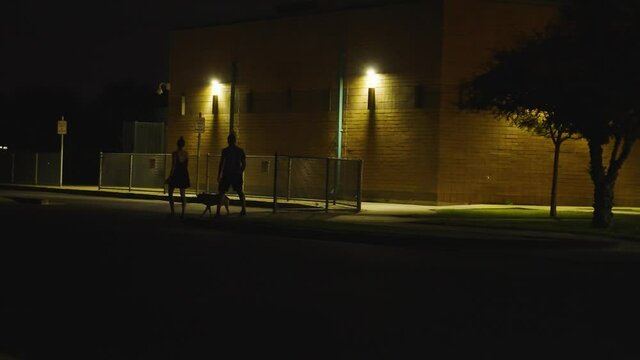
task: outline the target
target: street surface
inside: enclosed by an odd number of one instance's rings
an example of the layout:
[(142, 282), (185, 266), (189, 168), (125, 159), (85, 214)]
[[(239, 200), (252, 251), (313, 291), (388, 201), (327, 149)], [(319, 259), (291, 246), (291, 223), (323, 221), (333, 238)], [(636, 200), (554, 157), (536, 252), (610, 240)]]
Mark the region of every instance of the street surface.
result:
[(0, 194), (0, 215), (3, 231), (0, 247), (0, 357), (9, 355), (16, 359), (214, 359), (263, 358), (330, 359), (526, 359), (557, 358), (638, 359), (639, 299), (637, 290), (640, 272), (637, 253), (604, 246), (579, 247), (507, 246), (488, 241), (467, 247), (463, 241), (448, 245), (442, 240), (422, 246), (405, 238), (368, 242), (371, 233), (336, 234), (309, 230), (291, 232), (265, 225), (270, 218), (287, 221), (287, 213), (272, 215), (268, 209), (249, 208), (245, 219), (236, 215), (240, 209), (232, 205), (232, 215), (217, 219), (199, 216), (204, 206), (190, 203), (186, 219), (169, 218), (167, 202), (2, 190)]

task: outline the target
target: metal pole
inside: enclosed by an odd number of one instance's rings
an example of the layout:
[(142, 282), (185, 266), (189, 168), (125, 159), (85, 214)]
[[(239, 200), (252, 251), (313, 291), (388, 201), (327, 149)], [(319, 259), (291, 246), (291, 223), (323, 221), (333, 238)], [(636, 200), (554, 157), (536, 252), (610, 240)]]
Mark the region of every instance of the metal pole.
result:
[(333, 187), (333, 205), (336, 205), (337, 201), (338, 187), (340, 179), (339, 178), (342, 165), (341, 159), (336, 159), (335, 162), (334, 176)]
[(363, 173), (362, 175), (363, 167), (363, 161), (359, 159), (358, 164), (358, 168), (357, 173), (358, 171), (357, 178), (357, 195), (356, 193), (357, 199), (357, 212), (361, 211), (362, 188), (362, 179)]
[(38, 154), (36, 151), (35, 156), (35, 179), (34, 177), (35, 185), (39, 184), (38, 183)]
[(60, 167), (59, 182), (59, 186), (62, 187), (63, 177), (63, 164), (64, 144), (64, 134), (61, 134), (61, 141), (60, 160)]
[(12, 160), (11, 167), (11, 183), (14, 183), (15, 181), (15, 153), (12, 153), (11, 156)]
[(330, 159), (326, 157), (325, 176), (325, 211), (328, 211), (329, 207), (329, 173)]
[(209, 189), (209, 176), (210, 168), (209, 170), (210, 162), (210, 153), (207, 153), (206, 158), (206, 170), (205, 174), (206, 178), (206, 191), (207, 193), (210, 192)]
[(340, 160), (342, 157), (343, 134), (344, 110), (344, 79), (345, 57), (344, 48), (341, 48), (339, 57), (338, 78), (338, 105), (337, 138), (336, 159), (337, 157), (336, 164), (334, 184), (334, 195), (333, 204), (336, 205), (336, 199), (340, 182), (341, 174), (340, 176), (341, 168)]
[(337, 123), (337, 140), (336, 157), (340, 160), (342, 153), (343, 130), (344, 96), (344, 74), (345, 58), (344, 49), (341, 49), (339, 57), (338, 76), (338, 100)]
[(235, 60), (232, 62), (231, 77), (230, 100), (229, 128), (229, 134), (234, 133), (234, 124), (235, 102), (235, 97), (237, 77), (237, 63)]
[(100, 190), (102, 186), (102, 181), (103, 163), (103, 152), (100, 152), (99, 171), (99, 172), (98, 190)]
[(129, 189), (130, 193), (132, 189), (133, 169), (133, 159), (134, 155), (132, 154), (130, 154), (130, 158), (129, 173)]
[[(165, 175), (165, 179), (167, 178), (167, 173), (166, 168), (167, 170), (167, 159), (168, 155), (166, 154), (163, 155), (164, 167)], [(167, 193), (167, 189), (168, 187), (166, 182), (165, 180), (165, 185), (163, 187), (163, 194), (165, 194)]]
[(287, 191), (287, 201), (291, 200), (290, 199), (291, 181), (291, 169), (292, 167), (291, 162), (291, 158), (289, 155), (288, 160), (288, 171), (287, 176), (288, 180)]
[(278, 155), (276, 151), (274, 158), (274, 171), (273, 192), (273, 208), (272, 212), (276, 214), (277, 208), (277, 188), (278, 168)]
[(200, 158), (199, 151), (200, 150), (201, 134), (199, 130), (198, 135), (197, 142), (196, 161), (196, 194), (200, 193), (199, 192), (199, 162)]

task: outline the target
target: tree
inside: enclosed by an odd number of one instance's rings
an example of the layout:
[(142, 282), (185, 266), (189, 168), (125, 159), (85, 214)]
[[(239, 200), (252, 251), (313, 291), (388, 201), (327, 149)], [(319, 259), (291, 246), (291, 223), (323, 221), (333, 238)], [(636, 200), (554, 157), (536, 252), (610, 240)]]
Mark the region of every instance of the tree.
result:
[[(562, 56), (569, 60), (562, 63), (563, 80), (571, 96), (563, 101), (562, 108), (569, 125), (587, 140), (590, 154), (590, 174), (594, 187), (594, 204), (593, 225), (597, 227), (610, 227), (613, 218), (614, 188), (620, 169), (630, 153), (633, 145), (640, 135), (640, 97), (636, 94), (640, 83), (640, 70), (638, 66), (640, 59), (640, 3), (633, 0), (614, 0), (605, 2), (601, 0), (573, 1), (566, 7), (561, 21), (551, 36), (558, 39), (565, 44)], [(612, 147), (608, 161), (603, 165), (605, 145)]]
[[(514, 108), (521, 112), (545, 113), (554, 126), (560, 126), (567, 131), (578, 134), (587, 141), (590, 155), (590, 174), (594, 187), (593, 219), (592, 224), (596, 227), (610, 227), (613, 218), (614, 188), (620, 169), (627, 158), (635, 141), (640, 135), (640, 97), (636, 94), (640, 84), (640, 13), (640, 2), (632, 0), (613, 0), (606, 3), (602, 0), (569, 1), (558, 18), (542, 35), (537, 35), (528, 40), (525, 45), (498, 55), (499, 62), (490, 71), (500, 72), (499, 64), (508, 69), (515, 69), (516, 80), (498, 76), (491, 83), (498, 88), (478, 96), (480, 100), (492, 99), (491, 107)], [(604, 151), (606, 145), (612, 146), (607, 166), (603, 164)]]
[(495, 52), (491, 68), (463, 86), (463, 94), (459, 106), (464, 109), (490, 111), (495, 117), (534, 134), (551, 139), (554, 145), (554, 155), (550, 201), (550, 217), (557, 217), (557, 188), (560, 150), (563, 141), (578, 137), (571, 128), (558, 119), (554, 105), (558, 95), (551, 91), (536, 91), (536, 89), (557, 89), (552, 82), (556, 79), (549, 75), (548, 53), (553, 52), (550, 47), (558, 45), (539, 34), (529, 39), (525, 39), (520, 46), (514, 49)]

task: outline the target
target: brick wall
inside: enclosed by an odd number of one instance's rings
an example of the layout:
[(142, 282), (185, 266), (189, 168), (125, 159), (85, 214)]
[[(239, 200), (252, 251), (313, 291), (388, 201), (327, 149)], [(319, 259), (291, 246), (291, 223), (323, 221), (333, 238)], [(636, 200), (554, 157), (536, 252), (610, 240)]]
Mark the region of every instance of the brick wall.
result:
[[(437, 0), (423, 3), (418, 3), (217, 26), (209, 28), (173, 32), (172, 39), (170, 77), (172, 86), (168, 132), (168, 150), (174, 147), (175, 139), (182, 133), (187, 140), (187, 150), (193, 154), (196, 136), (193, 130), (199, 111), (205, 115), (207, 132), (201, 138), (201, 153), (212, 152), (217, 154), (224, 145), (228, 130), (229, 90), (231, 62), (237, 59), (238, 69), (237, 110), (234, 121), (239, 143), (250, 155), (270, 155), (274, 153), (314, 156), (335, 156), (337, 143), (337, 79), (340, 49), (345, 48), (345, 108), (343, 132), (343, 157), (364, 160), (364, 197), (369, 200), (402, 199), (406, 201), (436, 201), (437, 90), (440, 55), (440, 39), (439, 34), (441, 9)], [(376, 89), (376, 111), (367, 110), (367, 88), (365, 82), (365, 68), (372, 65), (379, 71), (382, 81)], [(213, 120), (209, 79), (217, 77), (223, 85), (223, 93), (220, 97), (218, 120)], [(416, 106), (416, 85), (423, 89), (424, 102)], [(180, 96), (186, 96), (186, 115), (180, 115)], [(389, 17), (389, 11), (393, 11), (397, 16)]]
[[(440, 145), (439, 201), (445, 203), (496, 203), (549, 204), (554, 147), (551, 140), (538, 137), (512, 127), (486, 114), (460, 112), (456, 107), (458, 96), (458, 84), (487, 69), (488, 62), (494, 50), (514, 45), (522, 35), (542, 29), (556, 14), (556, 6), (549, 3), (529, 3), (514, 1), (451, 0), (445, 2), (443, 46), (441, 124), (439, 137)], [(593, 187), (588, 173), (589, 165), (588, 149), (584, 140), (564, 142), (561, 149), (558, 188), (558, 205), (591, 205), (593, 198)], [(621, 205), (640, 204), (637, 175), (640, 170), (637, 150), (623, 167), (616, 189), (616, 204)]]
[[(530, 135), (486, 114), (462, 112), (457, 109), (458, 84), (485, 69), (494, 49), (512, 45), (519, 36), (543, 27), (557, 12), (553, 5), (531, 2), (472, 0), (426, 0), (403, 4), (233, 24), (173, 32), (170, 67), (171, 94), (166, 149), (172, 150), (178, 137), (185, 136), (188, 151), (194, 155), (196, 145), (195, 120), (199, 112), (205, 116), (207, 129), (201, 139), (201, 154), (211, 153), (217, 155), (225, 145), (229, 128), (231, 64), (235, 59), (238, 65), (237, 98), (234, 120), (239, 144), (251, 155), (285, 154), (315, 156), (335, 156), (337, 144), (337, 78), (341, 47), (345, 56), (345, 106), (343, 130), (343, 157), (364, 160), (363, 200), (394, 201), (421, 203), (501, 203), (548, 204), (549, 198), (554, 144), (550, 140)], [(588, 153), (584, 141), (567, 141), (562, 148), (559, 185), (559, 204), (592, 204), (592, 186), (588, 174)], [(622, 171), (616, 190), (618, 205), (640, 204), (638, 179), (640, 153), (636, 149)], [(365, 71), (370, 65), (378, 71), (379, 83), (375, 88), (375, 110), (368, 109), (368, 88)], [(217, 78), (222, 84), (217, 115), (212, 114), (211, 78)], [(186, 98), (186, 113), (181, 115), (181, 95)]]

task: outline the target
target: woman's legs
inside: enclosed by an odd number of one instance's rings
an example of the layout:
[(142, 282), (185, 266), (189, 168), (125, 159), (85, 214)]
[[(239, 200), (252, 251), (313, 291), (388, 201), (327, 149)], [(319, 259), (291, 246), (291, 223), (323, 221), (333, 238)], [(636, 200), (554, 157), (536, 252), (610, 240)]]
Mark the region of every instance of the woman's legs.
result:
[(180, 193), (182, 206), (181, 217), (184, 217), (185, 210), (186, 206), (186, 189), (184, 188), (180, 188)]
[(174, 215), (174, 202), (173, 193), (175, 188), (173, 186), (169, 186), (168, 189), (168, 194), (170, 207), (171, 215)]

